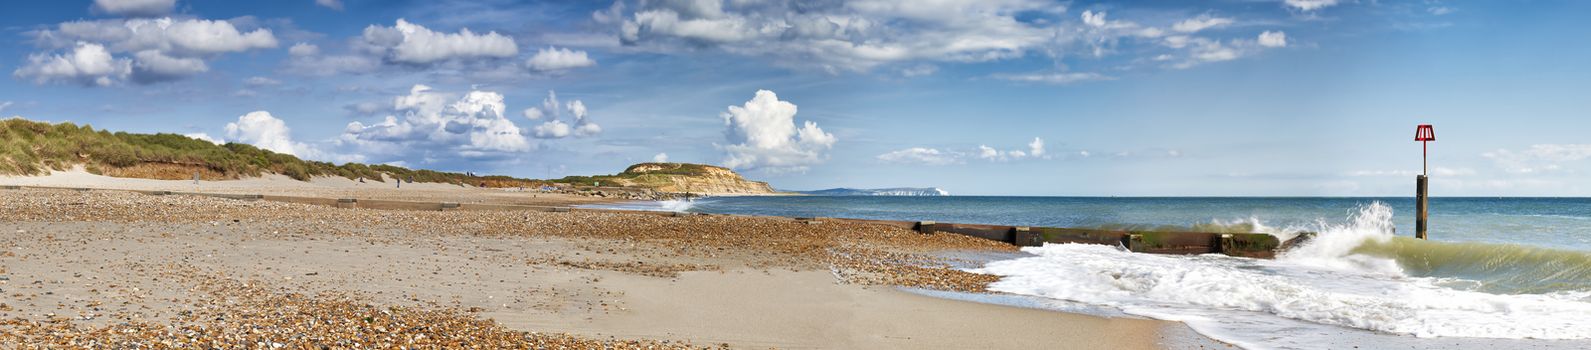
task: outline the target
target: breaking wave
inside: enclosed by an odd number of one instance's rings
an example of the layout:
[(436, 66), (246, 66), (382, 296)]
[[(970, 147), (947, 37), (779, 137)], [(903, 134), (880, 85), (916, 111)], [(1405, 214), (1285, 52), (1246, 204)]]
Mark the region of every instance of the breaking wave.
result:
[[(1177, 256), (1134, 254), (1112, 246), (1064, 244), (1023, 249), (1034, 256), (993, 262), (970, 271), (1003, 276), (990, 290), (1114, 307), (1131, 314), (1185, 322), (1207, 335), (1247, 347), (1310, 347), (1306, 336), (1283, 340), (1270, 333), (1280, 324), (1320, 330), (1313, 332), (1294, 330), (1288, 334), (1327, 334), (1337, 327), (1420, 337), (1464, 337), (1526, 339), (1591, 339), (1591, 285), (1591, 254), (1506, 244), (1433, 242), (1393, 236), (1392, 208), (1376, 201), (1360, 208), (1339, 225), (1321, 223), (1312, 229), (1318, 236), (1271, 261), (1215, 255)], [(1224, 225), (1290, 238), (1299, 229), (1266, 227), (1257, 218)]]
[(666, 200), (658, 202), (659, 207), (664, 211), (679, 212), (687, 212), (695, 205), (695, 201), (686, 199), (688, 200)]

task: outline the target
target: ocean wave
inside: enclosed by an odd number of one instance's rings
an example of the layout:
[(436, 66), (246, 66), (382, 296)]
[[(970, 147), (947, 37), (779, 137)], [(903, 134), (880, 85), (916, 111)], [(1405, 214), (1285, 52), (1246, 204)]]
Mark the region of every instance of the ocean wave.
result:
[(575, 206), (581, 208), (606, 209), (626, 210), (649, 211), (676, 212), (689, 212), (697, 204), (695, 200), (686, 199), (684, 200), (642, 201), (638, 201), (581, 205)]
[(1395, 259), (1406, 274), (1421, 277), (1458, 278), (1477, 282), (1475, 290), (1491, 293), (1512, 294), (1534, 294), (1584, 291), (1591, 290), (1591, 255), (1584, 252), (1552, 249), (1512, 244), (1460, 242), (1441, 242), (1397, 237), (1389, 240), (1367, 242), (1352, 250), (1356, 254)]
[(664, 211), (679, 212), (688, 212), (695, 205), (695, 201), (687, 199), (685, 200), (668, 200), (660, 201), (656, 204)]
[(1259, 347), (1273, 336), (1243, 333), (1243, 320), (1260, 317), (1423, 337), (1467, 337), (1525, 339), (1591, 339), (1591, 295), (1586, 282), (1591, 279), (1591, 259), (1580, 253), (1515, 246), (1472, 243), (1435, 243), (1392, 236), (1392, 208), (1376, 202), (1360, 208), (1343, 224), (1317, 226), (1317, 238), (1271, 261), (1211, 255), (1171, 256), (1136, 254), (1111, 246), (1065, 244), (1023, 248), (1036, 256), (994, 262), (970, 271), (1003, 276), (990, 290), (1052, 298), (1113, 307), (1138, 315), (1186, 322), (1207, 334), (1222, 335), (1234, 343)]
[(1116, 223), (1095, 225), (1087, 228), (1118, 231), (1148, 231), (1171, 232), (1243, 233), (1261, 233), (1273, 235), (1284, 241), (1295, 237), (1302, 232), (1312, 232), (1313, 228), (1298, 226), (1271, 226), (1262, 221), (1259, 217), (1251, 216), (1243, 219), (1226, 220), (1214, 219), (1206, 222), (1189, 225), (1156, 225), (1144, 224)]

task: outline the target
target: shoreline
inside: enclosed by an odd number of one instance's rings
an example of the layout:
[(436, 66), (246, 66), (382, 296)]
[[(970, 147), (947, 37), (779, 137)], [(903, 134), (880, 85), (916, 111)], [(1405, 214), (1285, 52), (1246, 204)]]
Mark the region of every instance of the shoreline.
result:
[[(627, 233), (607, 238), (571, 237), (572, 232), (544, 232), (505, 237), (464, 227), (464, 232), (441, 234), (443, 216), (460, 212), (404, 212), (422, 218), (403, 222), (422, 227), (381, 228), (393, 212), (168, 196), (152, 197), (128, 193), (33, 190), (6, 190), (6, 197), (21, 192), (58, 199), (42, 208), (16, 207), (24, 212), (60, 212), (43, 221), (18, 220), (13, 223), (38, 225), (21, 230), (59, 235), (83, 234), (86, 242), (111, 242), (110, 251), (143, 251), (139, 260), (158, 259), (167, 249), (185, 253), (165, 259), (218, 259), (202, 266), (238, 280), (258, 278), (289, 290), (349, 292), (392, 304), (415, 304), (420, 299), (466, 310), (479, 310), (479, 315), (518, 330), (570, 332), (580, 336), (727, 342), (738, 347), (778, 344), (782, 347), (922, 347), (970, 339), (985, 345), (1077, 344), (1081, 347), (1161, 348), (1177, 344), (1208, 344), (1214, 341), (1175, 330), (1187, 326), (1175, 322), (1119, 319), (928, 297), (894, 290), (896, 284), (964, 288), (935, 269), (905, 266), (879, 266), (873, 261), (842, 261), (781, 249), (762, 249), (676, 237), (645, 237), (647, 233)], [(355, 232), (292, 220), (203, 221), (192, 227), (190, 214), (215, 219), (203, 206), (156, 224), (122, 216), (73, 213), (65, 203), (79, 196), (99, 196), (139, 207), (140, 202), (193, 202), (214, 206), (270, 211), (274, 215), (369, 223)], [(781, 226), (781, 232), (832, 231), (842, 226), (872, 230), (899, 242), (884, 250), (864, 253), (919, 258), (952, 246), (988, 246), (971, 238), (925, 237), (906, 231), (838, 223), (812, 226), (757, 218), (704, 217), (686, 219), (716, 225), (740, 222)], [(731, 320), (752, 315), (738, 309), (755, 306), (783, 307), (810, 294), (831, 296), (822, 300), (852, 300), (852, 305), (816, 300), (802, 306), (768, 311), (798, 316), (784, 321), (808, 325), (803, 332), (782, 331), (776, 324), (737, 330), (737, 322), (693, 324), (689, 320)], [(515, 217), (527, 220), (555, 219), (566, 224), (590, 224), (558, 217), (577, 216), (596, 221), (656, 225), (655, 221), (684, 219), (631, 214), (471, 212), (462, 224)], [(897, 328), (882, 326), (920, 324), (924, 318), (953, 323), (944, 310), (985, 315), (991, 320), (986, 332), (972, 334), (950, 330), (954, 324)], [(898, 338), (876, 338), (841, 332), (830, 324), (833, 314), (856, 315), (854, 328), (868, 334), (898, 334)], [(354, 247), (362, 248), (364, 261), (393, 261), (386, 271), (338, 270), (357, 256)], [(331, 242), (346, 244), (342, 259), (304, 262)], [(506, 280), (534, 281), (559, 280), (516, 293)], [(535, 303), (521, 295), (515, 302), (500, 302), (492, 293), (523, 295), (553, 294)], [(1047, 334), (1041, 337), (995, 337), (1014, 328)], [(428, 267), (436, 274), (421, 282), (403, 283)], [(194, 237), (207, 237), (185, 247), (154, 248)], [(79, 266), (86, 272), (107, 267), (59, 260), (59, 266)], [(1052, 329), (1058, 323), (1098, 332), (1059, 332)], [(515, 256), (499, 246), (540, 246)], [(13, 278), (21, 274), (26, 259), (7, 263)], [(402, 269), (401, 253), (426, 262)], [(715, 297), (682, 304), (690, 296), (712, 295), (713, 291), (728, 291)], [(500, 267), (474, 266), (468, 261), (498, 261)], [(80, 231), (60, 228), (73, 225), (107, 225)], [(453, 279), (441, 272), (450, 268), (466, 272)], [(730, 309), (723, 306), (736, 295), (744, 302)], [(746, 286), (782, 286), (774, 290), (748, 290)], [(1100, 340), (1099, 332), (1127, 332)], [(850, 273), (835, 273), (824, 265), (837, 266)], [(673, 325), (677, 328), (647, 328), (638, 325)], [(237, 261), (214, 257), (219, 253), (233, 255)], [(70, 310), (31, 313), (67, 315)], [(465, 290), (457, 287), (472, 283), (485, 283)], [(32, 296), (28, 306), (44, 305)], [(690, 304), (691, 310), (665, 308)], [(29, 312), (20, 310), (4, 312), (13, 316)], [(162, 290), (157, 283), (141, 290)], [(896, 305), (901, 309), (882, 309), (880, 305)], [(488, 276), (500, 277), (496, 288)], [(29, 247), (21, 242), (7, 242), (16, 247)], [(61, 280), (82, 279), (54, 274)], [(447, 259), (429, 257), (425, 254), (451, 256)], [(780, 290), (806, 293), (779, 294)]]

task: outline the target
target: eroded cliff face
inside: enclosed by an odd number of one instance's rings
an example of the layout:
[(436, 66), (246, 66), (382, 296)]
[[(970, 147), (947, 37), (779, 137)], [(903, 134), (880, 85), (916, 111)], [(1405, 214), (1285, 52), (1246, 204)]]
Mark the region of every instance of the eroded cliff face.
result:
[(658, 191), (714, 195), (733, 194), (769, 194), (775, 192), (767, 183), (747, 180), (730, 169), (715, 166), (681, 163), (640, 163), (632, 166), (620, 175), (628, 178), (618, 180), (622, 186), (651, 188)]

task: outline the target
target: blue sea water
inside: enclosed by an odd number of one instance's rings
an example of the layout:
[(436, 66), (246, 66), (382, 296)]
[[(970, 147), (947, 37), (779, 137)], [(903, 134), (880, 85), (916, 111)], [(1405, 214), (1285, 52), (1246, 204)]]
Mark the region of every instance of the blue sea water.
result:
[(1313, 349), (1324, 348), (1591, 348), (1591, 198), (1431, 198), (1430, 240), (1413, 239), (1413, 198), (1194, 198), (1010, 197), (715, 197), (692, 201), (646, 202), (620, 205), (628, 209), (667, 210), (750, 215), (851, 218), (1037, 226), (1154, 229), (1236, 230), (1272, 234), (1285, 239), (1304, 231), (1319, 233), (1313, 240), (1273, 259), (1234, 258), (1221, 255), (1169, 256), (1131, 253), (1113, 246), (1061, 244), (1024, 248), (1022, 254), (998, 259), (964, 270), (1002, 276), (989, 290), (1092, 308), (1102, 307), (1140, 316), (1185, 322), (1200, 333), (1247, 348)]
[[(1198, 224), (1243, 222), (1256, 220), (1267, 226), (1309, 228), (1322, 223), (1342, 222), (1366, 204), (1380, 202), (1392, 208), (1396, 236), (1414, 236), (1414, 200), (1408, 197), (1373, 198), (1165, 197), (1000, 197), (974, 196), (920, 197), (838, 197), (804, 196), (786, 197), (747, 196), (743, 197), (715, 197), (696, 200), (688, 207), (690, 212), (801, 217), (830, 217), (914, 221), (929, 220), (943, 222), (1056, 227), (1097, 227), (1118, 225), (1187, 227)], [(1463, 198), (1437, 197), (1430, 199), (1430, 238), (1442, 241), (1465, 241), (1520, 244), (1578, 250), (1591, 250), (1591, 198)]]

